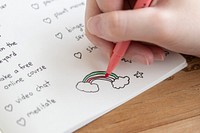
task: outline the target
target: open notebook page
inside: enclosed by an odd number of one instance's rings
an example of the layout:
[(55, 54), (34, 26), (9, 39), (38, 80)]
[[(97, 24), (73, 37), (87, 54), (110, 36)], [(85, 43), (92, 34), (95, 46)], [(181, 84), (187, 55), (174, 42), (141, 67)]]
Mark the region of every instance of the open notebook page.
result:
[(149, 66), (141, 65), (137, 64), (130, 60), (126, 59), (122, 59), (121, 63), (110, 77), (104, 78), (106, 68), (109, 60), (103, 55), (99, 49), (91, 44), (86, 38), (84, 34), (84, 13), (86, 2), (85, 0), (22, 0), (18, 1), (8, 0), (0, 0), (0, 83), (0, 131), (7, 133), (55, 133), (72, 132), (120, 105), (129, 100), (153, 86), (182, 69), (186, 66), (186, 61), (181, 55), (170, 52), (166, 52), (166, 60), (163, 62), (157, 62)]

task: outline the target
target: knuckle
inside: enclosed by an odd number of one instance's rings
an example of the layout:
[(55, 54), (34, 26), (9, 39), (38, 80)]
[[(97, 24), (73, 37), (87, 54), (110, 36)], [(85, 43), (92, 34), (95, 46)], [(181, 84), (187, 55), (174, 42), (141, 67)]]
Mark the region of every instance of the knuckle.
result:
[(174, 27), (173, 19), (171, 14), (167, 12), (156, 12), (154, 15), (153, 24), (153, 28), (154, 28), (156, 32), (155, 34), (157, 38), (158, 36), (158, 40), (161, 42), (168, 42), (169, 40), (173, 40), (175, 29), (176, 31), (176, 27)]

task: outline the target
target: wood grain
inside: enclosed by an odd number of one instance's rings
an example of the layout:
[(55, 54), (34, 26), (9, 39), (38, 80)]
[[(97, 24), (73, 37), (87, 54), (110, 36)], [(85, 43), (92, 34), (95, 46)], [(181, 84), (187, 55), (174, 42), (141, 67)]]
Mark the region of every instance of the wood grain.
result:
[(189, 65), (188, 67), (171, 77), (138, 96), (103, 116), (82, 128), (75, 132), (78, 133), (150, 133), (154, 132), (159, 133), (159, 132), (166, 133), (200, 133), (200, 59), (195, 57), (189, 56), (185, 56)]

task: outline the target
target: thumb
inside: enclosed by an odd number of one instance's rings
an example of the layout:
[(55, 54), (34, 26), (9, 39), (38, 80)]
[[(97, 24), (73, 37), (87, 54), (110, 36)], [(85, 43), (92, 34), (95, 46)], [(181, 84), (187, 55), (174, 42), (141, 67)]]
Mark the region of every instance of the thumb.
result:
[(145, 8), (141, 9), (124, 11), (115, 11), (101, 14), (90, 18), (87, 23), (87, 27), (90, 33), (99, 37), (106, 40), (114, 42), (125, 41), (129, 40), (140, 41), (148, 42), (158, 44), (162, 43), (171, 31), (170, 32), (171, 27), (168, 23), (168, 17), (171, 16), (167, 14), (154, 7), (148, 7), (150, 8)]

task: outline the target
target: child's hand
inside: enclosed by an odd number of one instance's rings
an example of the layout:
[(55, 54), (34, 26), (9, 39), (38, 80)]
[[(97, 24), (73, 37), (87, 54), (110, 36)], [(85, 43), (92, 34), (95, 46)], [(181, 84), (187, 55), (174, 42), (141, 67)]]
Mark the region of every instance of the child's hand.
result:
[[(165, 48), (169, 50), (181, 53), (193, 55), (200, 57), (200, 6), (200, 1), (188, 0), (161, 0), (153, 1), (152, 6), (148, 8), (139, 9), (135, 10), (122, 10), (126, 0), (87, 0), (86, 15), (86, 34), (90, 41), (101, 49), (110, 56), (114, 46), (113, 42), (117, 42), (130, 40), (134, 40), (127, 51), (126, 56), (138, 62), (146, 64), (151, 64), (155, 60), (164, 60), (164, 54), (163, 50), (159, 47)], [(147, 43), (140, 43), (145, 42)], [(149, 45), (154, 44), (156, 45)]]

